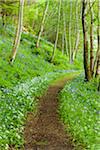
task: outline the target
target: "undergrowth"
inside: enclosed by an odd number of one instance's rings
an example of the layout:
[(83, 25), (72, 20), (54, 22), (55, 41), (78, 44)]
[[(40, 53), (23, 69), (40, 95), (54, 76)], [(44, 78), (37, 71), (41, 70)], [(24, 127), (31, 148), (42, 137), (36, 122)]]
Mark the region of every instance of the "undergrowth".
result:
[(62, 75), (61, 73), (49, 73), (44, 76), (38, 77), (33, 78), (32, 80), (28, 80), (24, 83), (16, 85), (14, 88), (10, 89), (6, 89), (2, 88), (0, 92), (0, 132), (0, 150), (5, 150), (9, 148), (9, 146), (14, 146), (17, 148), (23, 145), (24, 141), (23, 138), (23, 134), (24, 124), (26, 117), (27, 113), (31, 111), (34, 112), (35, 112), (38, 101), (38, 99), (37, 98), (41, 96), (46, 90), (51, 81)]
[(44, 41), (42, 40), (38, 49), (35, 46), (37, 38), (31, 34), (23, 32), (22, 34), (21, 41), (18, 51), (17, 56), (13, 65), (10, 65), (9, 62), (11, 52), (13, 44), (14, 37), (15, 31), (14, 27), (10, 25), (9, 25), (3, 29), (3, 26), (0, 30), (0, 85), (0, 150), (4, 149), (2, 150), (8, 149), (9, 145), (11, 146), (15, 146), (17, 147), (23, 145), (23, 134), (22, 136), (24, 122), (28, 111), (32, 111), (34, 112), (36, 108), (37, 102), (36, 98), (43, 94), (50, 82), (52, 80), (58, 76), (64, 74), (62, 73), (67, 73), (67, 70), (72, 69), (76, 69), (76, 70), (81, 68), (81, 65), (78, 65), (77, 61), (77, 59), (73, 65), (69, 64), (68, 59), (64, 54), (63, 56), (57, 48), (55, 58), (53, 62), (54, 63), (50, 63), (50, 59), (52, 54), (53, 48), (52, 44)]
[(100, 94), (97, 90), (97, 84), (95, 80), (91, 80), (93, 81), (86, 83), (85, 81), (84, 83), (84, 78), (85, 77), (81, 76), (68, 83), (67, 84), (60, 94), (60, 107), (59, 109), (61, 117), (68, 129), (74, 138), (74, 142), (75, 140), (77, 144), (81, 144), (83, 148), (83, 149), (96, 150), (100, 149), (99, 140), (99, 126), (98, 122), (99, 114), (99, 108)]
[(9, 64), (9, 56), (10, 58), (13, 43), (15, 31), (14, 27), (10, 25), (9, 25), (5, 28), (1, 27), (0, 32), (1, 36), (0, 37), (0, 76), (0, 86), (5, 87), (10, 87), (22, 82), (26, 80), (27, 79), (31, 79), (34, 77), (44, 75), (45, 73), (60, 70), (78, 69), (82, 68), (82, 64), (79, 65), (77, 61), (79, 59), (77, 59), (73, 65), (69, 64), (68, 57), (67, 58), (65, 54), (64, 57), (58, 49), (56, 51), (55, 58), (53, 62), (54, 63), (49, 63), (49, 61), (52, 55), (53, 47), (51, 44), (52, 43), (48, 44), (50, 42), (41, 41), (40, 46), (41, 47), (37, 48), (35, 46), (37, 39), (35, 36), (29, 33), (22, 32), (21, 42), (18, 51), (17, 56), (13, 65), (13, 66)]

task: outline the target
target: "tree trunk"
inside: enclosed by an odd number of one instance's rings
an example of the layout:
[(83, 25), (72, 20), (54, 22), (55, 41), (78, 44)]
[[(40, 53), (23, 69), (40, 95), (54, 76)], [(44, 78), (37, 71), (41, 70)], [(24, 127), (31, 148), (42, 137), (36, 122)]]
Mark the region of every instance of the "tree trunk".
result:
[(62, 55), (64, 55), (65, 42), (65, 31), (66, 33), (65, 24), (65, 19), (64, 6), (64, 1), (62, 0), (62, 11), (63, 9), (62, 13), (62, 17), (63, 23), (62, 21), (63, 26), (62, 37)]
[(98, 50), (97, 48), (98, 54), (98, 58), (96, 70), (96, 76), (98, 79), (98, 91), (100, 91), (100, 0), (98, 2), (98, 25), (97, 32), (98, 46)]
[(73, 61), (74, 61), (77, 55), (79, 45), (80, 39), (80, 31), (77, 31), (77, 34), (75, 46), (73, 57)]
[(49, 4), (49, 0), (47, 0), (46, 6), (43, 17), (40, 30), (38, 37), (38, 39), (36, 45), (37, 49), (39, 46), (40, 40), (44, 27), (44, 25), (47, 13)]
[(64, 31), (62, 34), (62, 55), (64, 55), (64, 38), (65, 40), (64, 35)]
[(66, 33), (66, 23), (65, 26), (65, 30), (64, 34), (65, 38), (65, 42), (66, 52), (67, 57), (68, 55), (68, 45)]
[(69, 35), (68, 33), (69, 37), (69, 62), (72, 63), (72, 47), (71, 34), (71, 30), (72, 26), (71, 22), (72, 16), (72, 1), (70, 0), (70, 14), (69, 27)]
[[(65, 15), (65, 11), (63, 10), (63, 20), (64, 30), (64, 34), (65, 44), (66, 54), (68, 57), (68, 43), (67, 42), (69, 41), (67, 41), (66, 28), (66, 22)], [(63, 8), (64, 10), (64, 7), (66, 3), (65, 4), (63, 0)]]
[(13, 63), (15, 59), (17, 52), (20, 42), (22, 30), (23, 24), (23, 10), (24, 4), (24, 0), (20, 0), (19, 9), (18, 23), (17, 30), (16, 29), (16, 34), (14, 42), (11, 56), (10, 61), (10, 63)]
[(89, 0), (90, 10), (91, 19), (90, 32), (90, 70), (92, 78), (93, 76), (93, 69), (94, 59), (93, 46), (93, 23), (94, 19), (93, 14), (93, 8), (91, 6), (91, 2)]
[(96, 67), (96, 72), (97, 72), (97, 68), (98, 68), (97, 65), (98, 58), (100, 54), (100, 1), (98, 1), (98, 20), (97, 33), (97, 42), (98, 40), (97, 49), (96, 56), (93, 67), (93, 74), (95, 73), (95, 76), (96, 76), (95, 69)]
[(90, 71), (88, 63), (88, 42), (87, 35), (86, 22), (86, 13), (85, 15), (86, 11), (86, 4), (87, 6), (86, 0), (82, 0), (82, 23), (83, 33), (84, 47), (84, 66), (85, 76), (85, 80), (88, 81), (91, 79)]
[(73, 62), (76, 57), (77, 53), (80, 40), (80, 35), (79, 24), (79, 20), (78, 7), (78, 1), (76, 0), (76, 33), (75, 31), (76, 37), (75, 44), (73, 52)]
[(98, 60), (97, 60), (96, 73), (95, 77), (97, 78), (97, 88), (99, 92), (100, 90), (100, 51), (99, 53)]
[(59, 5), (58, 14), (58, 18), (57, 29), (56, 38), (54, 46), (52, 55), (51, 59), (51, 63), (54, 59), (55, 53), (57, 46), (58, 39), (59, 33), (59, 26), (60, 18), (61, 6), (61, 0), (60, 0)]
[(100, 54), (99, 52), (98, 60), (97, 60), (96, 73), (96, 77), (99, 77), (100, 75)]
[(96, 73), (96, 77), (100, 77), (100, 19), (99, 21), (100, 17), (100, 0), (98, 3), (98, 21), (97, 34), (98, 45), (97, 52), (98, 52), (97, 56), (97, 60)]

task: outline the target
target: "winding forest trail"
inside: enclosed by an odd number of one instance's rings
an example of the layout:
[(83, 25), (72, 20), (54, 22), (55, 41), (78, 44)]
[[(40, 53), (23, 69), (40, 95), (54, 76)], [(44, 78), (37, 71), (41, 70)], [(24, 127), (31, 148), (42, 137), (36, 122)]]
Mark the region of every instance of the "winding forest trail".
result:
[(64, 86), (64, 84), (70, 79), (64, 78), (66, 79), (61, 80), (57, 83), (54, 84), (49, 87), (46, 93), (40, 100), (40, 106), (37, 114), (35, 118), (32, 113), (29, 114), (27, 119), (27, 123), (26, 123), (24, 135), (25, 135), (25, 145), (24, 149), (27, 150), (70, 150), (74, 149), (71, 139), (68, 134), (64, 131), (64, 127), (60, 120), (58, 112), (58, 100), (57, 98), (58, 94), (60, 91)]

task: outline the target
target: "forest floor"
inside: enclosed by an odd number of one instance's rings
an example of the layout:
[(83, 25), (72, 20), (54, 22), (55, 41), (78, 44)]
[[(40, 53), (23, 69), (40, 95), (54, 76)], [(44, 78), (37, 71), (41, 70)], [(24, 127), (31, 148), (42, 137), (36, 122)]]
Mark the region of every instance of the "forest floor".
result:
[(29, 113), (27, 118), (27, 122), (26, 122), (24, 134), (25, 138), (25, 144), (24, 149), (27, 150), (70, 150), (74, 149), (72, 139), (66, 131), (65, 132), (64, 126), (61, 121), (59, 116), (58, 109), (58, 103), (59, 105), (58, 99), (58, 95), (61, 90), (69, 79), (67, 78), (62, 79), (59, 81), (52, 84), (48, 89), (46, 93), (43, 97), (40, 98), (40, 104), (36, 116), (34, 117), (33, 113)]

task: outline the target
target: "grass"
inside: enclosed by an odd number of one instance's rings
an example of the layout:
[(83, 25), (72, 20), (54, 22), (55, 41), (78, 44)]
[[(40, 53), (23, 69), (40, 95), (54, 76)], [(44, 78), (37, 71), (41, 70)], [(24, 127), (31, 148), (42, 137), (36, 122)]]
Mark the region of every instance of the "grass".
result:
[[(80, 71), (69, 70), (65, 71), (65, 72), (66, 73), (62, 72), (65, 73), (60, 76), (55, 80), (51, 83), (51, 86), (56, 86), (54, 85), (59, 86), (59, 82), (61, 85), (63, 82), (64, 81), (69, 82), (67, 81), (71, 80), (80, 74)], [(61, 84), (60, 82), (61, 80)]]
[(75, 142), (76, 140), (77, 145), (81, 145), (83, 149), (95, 150), (100, 149), (99, 140), (99, 127), (98, 125), (99, 109), (100, 94), (97, 90), (97, 85), (95, 80), (91, 81), (92, 82), (86, 83), (84, 82), (84, 78), (85, 77), (81, 76), (68, 83), (67, 84), (60, 94), (60, 99), (59, 97), (60, 105), (59, 112), (61, 116), (61, 118), (74, 139)]
[(57, 73), (49, 73), (44, 76), (38, 77), (33, 78), (32, 80), (28, 80), (25, 82), (21, 84), (16, 85), (14, 88), (10, 89), (2, 89), (0, 92), (0, 97), (1, 101), (0, 102), (0, 150), (4, 150), (9, 148), (9, 146), (15, 146), (15, 148), (19, 148), (20, 147), (24, 144), (23, 135), (24, 123), (28, 112), (32, 111), (35, 113), (37, 107), (36, 107), (38, 103), (38, 99), (37, 98), (41, 96), (46, 90), (51, 81), (56, 79), (57, 78), (63, 74)]
[(68, 59), (65, 55), (63, 57), (61, 53), (58, 49), (57, 49), (54, 61), (52, 64), (50, 63), (49, 62), (50, 59), (52, 54), (52, 50), (53, 50), (52, 46), (42, 41), (40, 44), (40, 47), (37, 49), (35, 46), (36, 41), (37, 39), (32, 36), (34, 35), (30, 34), (24, 33), (22, 35), (20, 47), (19, 47), (16, 59), (12, 67), (9, 63), (8, 61), (11, 53), (14, 36), (14, 28), (10, 26), (9, 26), (5, 29), (0, 30), (1, 34), (0, 39), (0, 75), (1, 73), (0, 80), (0, 86), (5, 87), (12, 87), (20, 82), (20, 83), (23, 82), (28, 79), (32, 79), (34, 77), (43, 75), (48, 72), (51, 72), (61, 70), (77, 69), (78, 71), (81, 67), (82, 69), (82, 64), (80, 65), (77, 64), (77, 60), (76, 59), (75, 64), (69, 64)]
[(9, 65), (9, 57), (11, 53), (15, 30), (13, 26), (8, 26), (5, 28), (1, 28), (0, 31), (1, 36), (0, 37), (0, 150), (5, 150), (9, 148), (9, 145), (15, 146), (17, 148), (23, 145), (24, 141), (23, 140), (23, 128), (26, 117), (27, 112), (31, 111), (35, 112), (35, 111), (37, 107), (37, 97), (38, 97), (44, 93), (51, 81), (68, 72), (65, 70), (73, 69), (77, 69), (77, 70), (81, 68), (81, 64), (80, 66), (76, 65), (70, 65), (66, 56), (62, 56), (60, 51), (57, 48), (56, 55), (56, 56), (53, 63), (49, 63), (52, 53), (52, 46), (47, 43), (43, 41), (41, 41), (40, 46), (38, 49), (35, 47), (36, 39), (32, 34), (23, 33), (22, 36), (16, 59), (13, 65)]

